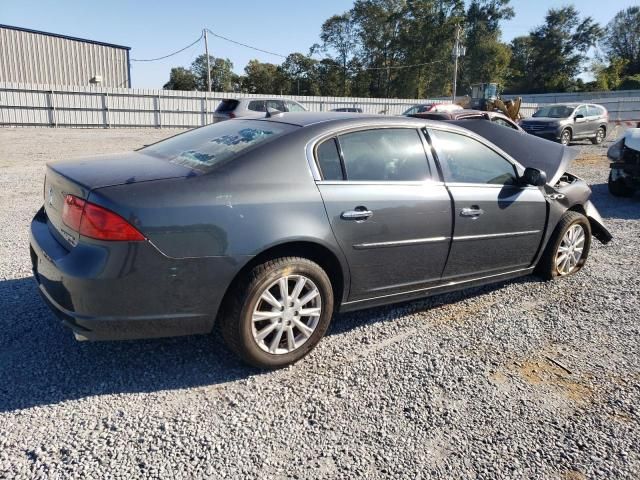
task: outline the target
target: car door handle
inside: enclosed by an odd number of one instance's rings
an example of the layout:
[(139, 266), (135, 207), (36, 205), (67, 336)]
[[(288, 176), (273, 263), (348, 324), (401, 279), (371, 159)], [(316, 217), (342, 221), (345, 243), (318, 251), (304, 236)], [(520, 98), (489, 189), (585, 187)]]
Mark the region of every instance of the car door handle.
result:
[(365, 220), (369, 218), (373, 215), (373, 212), (369, 210), (364, 207), (356, 207), (356, 209), (349, 211), (342, 212), (341, 218), (345, 220)]
[(477, 218), (485, 212), (481, 209), (476, 207), (471, 207), (473, 208), (465, 208), (461, 209), (460, 214), (460, 216)]

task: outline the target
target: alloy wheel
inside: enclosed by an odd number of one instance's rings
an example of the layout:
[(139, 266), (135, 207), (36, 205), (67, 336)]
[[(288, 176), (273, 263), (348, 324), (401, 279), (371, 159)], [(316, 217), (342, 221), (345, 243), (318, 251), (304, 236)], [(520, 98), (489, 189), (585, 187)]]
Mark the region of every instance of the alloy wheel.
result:
[(252, 331), (254, 340), (260, 349), (271, 354), (280, 355), (289, 353), (299, 348), (309, 340), (318, 325), (322, 311), (322, 298), (319, 290), (311, 279), (303, 275), (289, 275), (280, 278), (269, 285), (262, 293), (257, 302), (252, 315)]
[(596, 142), (597, 144), (601, 144), (604, 140), (605, 134), (604, 130), (601, 128), (599, 128), (596, 134)]
[(572, 273), (576, 268), (582, 257), (586, 238), (583, 227), (579, 224), (574, 224), (566, 231), (559, 246), (556, 254), (555, 263), (558, 274), (562, 276)]
[(564, 145), (569, 145), (571, 138), (571, 133), (567, 130), (566, 130), (562, 132), (561, 137), (561, 144)]

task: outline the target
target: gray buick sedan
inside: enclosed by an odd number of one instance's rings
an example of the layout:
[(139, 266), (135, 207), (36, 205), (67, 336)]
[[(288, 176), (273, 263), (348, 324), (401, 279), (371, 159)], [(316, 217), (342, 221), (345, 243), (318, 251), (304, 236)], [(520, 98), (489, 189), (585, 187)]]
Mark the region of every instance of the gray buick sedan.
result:
[(44, 204), (31, 223), (31, 250), (34, 275), (44, 300), (79, 340), (126, 339), (209, 333), (217, 323), (230, 348), (249, 364), (271, 368), (284, 366), (303, 358), (323, 337), (335, 312), (366, 308), (518, 277), (535, 272), (549, 280), (579, 272), (587, 259), (593, 235), (605, 244), (612, 238), (589, 199), (590, 191), (584, 181), (566, 172), (572, 151), (560, 145), (480, 120), (460, 123), (342, 113), (273, 113), (261, 119), (236, 119), (192, 130), (133, 152), (48, 164), (44, 187)]

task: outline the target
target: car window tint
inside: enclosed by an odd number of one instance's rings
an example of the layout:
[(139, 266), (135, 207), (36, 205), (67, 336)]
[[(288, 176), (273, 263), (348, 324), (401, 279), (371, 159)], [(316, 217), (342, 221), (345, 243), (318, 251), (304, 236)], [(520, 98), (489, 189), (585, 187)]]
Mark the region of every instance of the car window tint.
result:
[(506, 185), (515, 184), (517, 179), (515, 168), (511, 163), (491, 149), (474, 139), (460, 134), (442, 131), (429, 130), (429, 134), (436, 139), (436, 148), (446, 182), (459, 183), (491, 184)]
[(262, 112), (266, 112), (266, 108), (265, 101), (263, 100), (253, 100), (255, 101), (250, 101), (248, 105), (248, 109), (252, 111)]
[(418, 131), (414, 129), (394, 128), (396, 129), (379, 129), (363, 131), (342, 135), (338, 138), (343, 152), (347, 180), (374, 181), (422, 181), (429, 177), (427, 158)]
[(316, 154), (318, 164), (324, 180), (343, 180), (343, 175), (340, 158), (335, 138), (332, 138), (325, 141), (317, 147)]
[(281, 112), (285, 112), (286, 111), (283, 100), (267, 100), (267, 107), (270, 108), (275, 109)]
[(510, 128), (514, 129), (515, 127), (507, 121), (503, 119), (498, 117), (494, 117), (492, 120), (493, 123)]
[(588, 107), (587, 106), (588, 116), (592, 117), (596, 117), (602, 115), (601, 110), (600, 108), (594, 105), (590, 105)]
[(306, 111), (303, 107), (295, 102), (287, 101), (286, 104), (287, 108), (289, 112), (302, 112)]
[(239, 102), (238, 100), (230, 99), (225, 99), (220, 102), (220, 103), (216, 109), (216, 112), (221, 113), (225, 113), (233, 111), (238, 106)]
[(251, 120), (236, 120), (225, 122), (219, 122), (178, 135), (141, 149), (141, 153), (165, 159), (172, 163), (177, 164), (206, 173), (221, 165), (226, 163), (245, 151), (261, 144), (266, 143), (297, 128), (293, 126), (280, 123)]
[(575, 116), (579, 115), (583, 115), (585, 118), (587, 115), (587, 107), (583, 105), (583, 106), (578, 107), (575, 112)]

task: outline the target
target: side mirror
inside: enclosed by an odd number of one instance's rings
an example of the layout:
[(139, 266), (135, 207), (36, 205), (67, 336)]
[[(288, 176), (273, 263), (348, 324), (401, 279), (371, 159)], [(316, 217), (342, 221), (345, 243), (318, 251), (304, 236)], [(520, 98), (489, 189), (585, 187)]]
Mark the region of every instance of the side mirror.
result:
[(578, 114), (574, 116), (575, 120), (582, 119), (586, 117), (582, 114)]
[(547, 182), (547, 176), (545, 172), (534, 168), (527, 167), (524, 172), (521, 178), (522, 183), (526, 185), (530, 185), (539, 187), (545, 185)]

